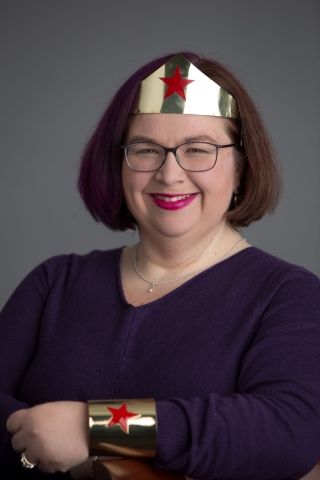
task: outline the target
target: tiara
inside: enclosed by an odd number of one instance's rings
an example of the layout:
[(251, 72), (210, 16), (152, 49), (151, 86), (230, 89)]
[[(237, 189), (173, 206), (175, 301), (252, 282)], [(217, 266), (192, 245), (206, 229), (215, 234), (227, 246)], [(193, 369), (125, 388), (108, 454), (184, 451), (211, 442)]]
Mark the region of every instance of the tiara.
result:
[(236, 100), (225, 90), (203, 73), (180, 53), (170, 59), (163, 65), (141, 82), (141, 84), (137, 106), (133, 113), (137, 114), (142, 113), (160, 113), (189, 114), (215, 116), (234, 118), (238, 118), (238, 108)]

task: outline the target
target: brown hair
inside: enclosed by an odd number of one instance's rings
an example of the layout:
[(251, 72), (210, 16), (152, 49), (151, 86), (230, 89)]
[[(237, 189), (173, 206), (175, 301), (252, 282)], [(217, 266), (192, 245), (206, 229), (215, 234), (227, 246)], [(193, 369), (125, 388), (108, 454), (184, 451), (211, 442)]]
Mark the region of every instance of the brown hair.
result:
[[(273, 212), (278, 204), (281, 191), (281, 173), (267, 131), (254, 103), (245, 89), (233, 73), (221, 64), (213, 60), (187, 52), (182, 54), (205, 74), (233, 96), (237, 101), (239, 109), (239, 120), (227, 119), (229, 134), (233, 142), (237, 144), (236, 151), (236, 161), (241, 172), (236, 205), (232, 203), (225, 217), (234, 228), (244, 227), (261, 218), (264, 214)], [(121, 171), (122, 155), (120, 147), (129, 114), (132, 110), (141, 81), (170, 59), (174, 55), (167, 55), (151, 62), (141, 68), (122, 85), (108, 106), (84, 151), (81, 164), (78, 183), (79, 191), (86, 206), (94, 218), (114, 230), (136, 229), (136, 225), (133, 218), (128, 214), (124, 200)]]

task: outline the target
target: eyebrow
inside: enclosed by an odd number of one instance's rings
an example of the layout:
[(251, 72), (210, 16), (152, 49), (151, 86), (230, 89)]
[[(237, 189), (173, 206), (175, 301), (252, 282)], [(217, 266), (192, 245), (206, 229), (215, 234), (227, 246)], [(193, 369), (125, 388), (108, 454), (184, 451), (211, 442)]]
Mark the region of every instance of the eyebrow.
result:
[[(197, 136), (193, 136), (185, 137), (181, 139), (181, 144), (192, 142), (203, 142), (216, 143), (217, 141), (213, 138), (207, 135), (199, 135)], [(158, 141), (151, 137), (141, 136), (133, 136), (128, 140), (128, 144), (132, 143), (141, 142), (153, 143), (158, 144)]]

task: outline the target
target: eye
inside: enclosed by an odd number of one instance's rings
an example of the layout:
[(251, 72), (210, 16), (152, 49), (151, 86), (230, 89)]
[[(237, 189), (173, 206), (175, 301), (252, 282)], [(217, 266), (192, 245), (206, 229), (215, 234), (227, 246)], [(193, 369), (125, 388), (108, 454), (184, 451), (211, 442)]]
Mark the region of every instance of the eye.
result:
[(148, 148), (150, 149), (142, 149), (137, 151), (136, 153), (139, 154), (151, 154), (155, 153), (156, 154), (160, 152), (156, 151), (158, 150), (152, 149)]
[(160, 155), (161, 155), (161, 148), (152, 144), (139, 143), (135, 144), (131, 144), (128, 150), (129, 155), (139, 157), (156, 157)]
[(159, 157), (159, 153), (156, 149), (152, 149), (148, 148), (149, 149), (141, 149), (137, 150), (132, 154), (137, 157), (150, 158), (155, 158)]
[(208, 153), (208, 151), (204, 150), (205, 149), (193, 148), (188, 148), (185, 153)]
[(183, 146), (183, 150), (182, 150), (184, 155), (194, 155), (198, 156), (205, 155), (211, 155), (215, 153), (215, 146), (210, 144), (202, 143), (194, 143), (190, 144), (187, 144)]

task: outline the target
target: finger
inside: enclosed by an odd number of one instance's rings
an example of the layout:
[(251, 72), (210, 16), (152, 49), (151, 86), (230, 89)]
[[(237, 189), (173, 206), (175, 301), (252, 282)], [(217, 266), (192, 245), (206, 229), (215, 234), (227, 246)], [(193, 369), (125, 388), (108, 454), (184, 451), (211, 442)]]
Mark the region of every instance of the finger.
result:
[(19, 431), (21, 428), (22, 423), (25, 416), (28, 410), (26, 409), (22, 409), (17, 411), (10, 415), (10, 417), (8, 418), (6, 426), (8, 431), (13, 434)]
[(18, 452), (24, 452), (26, 448), (26, 441), (25, 434), (21, 431), (17, 432), (19, 433), (14, 434), (11, 441), (13, 449)]
[(58, 471), (49, 465), (45, 463), (40, 462), (37, 466), (37, 468), (43, 472), (52, 474), (57, 472)]

